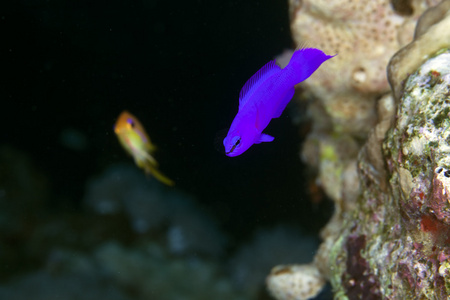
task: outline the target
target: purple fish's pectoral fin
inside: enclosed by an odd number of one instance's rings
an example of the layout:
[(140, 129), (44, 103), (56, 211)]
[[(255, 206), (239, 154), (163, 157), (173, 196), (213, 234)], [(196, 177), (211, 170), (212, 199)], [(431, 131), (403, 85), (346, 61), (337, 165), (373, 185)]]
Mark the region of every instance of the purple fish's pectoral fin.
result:
[(272, 142), (274, 139), (275, 138), (267, 134), (262, 133), (259, 138), (255, 143), (260, 144), (258, 143), (265, 142)]
[(252, 95), (267, 79), (271, 77), (275, 74), (281, 71), (281, 68), (277, 65), (275, 61), (271, 61), (266, 64), (251, 77), (245, 84), (241, 90), (239, 96), (239, 111), (245, 105)]

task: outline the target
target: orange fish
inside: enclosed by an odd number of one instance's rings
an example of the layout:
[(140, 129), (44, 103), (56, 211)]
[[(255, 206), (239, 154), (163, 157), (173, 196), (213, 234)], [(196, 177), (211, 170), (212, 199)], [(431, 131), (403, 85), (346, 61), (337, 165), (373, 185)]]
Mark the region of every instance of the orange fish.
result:
[(159, 172), (157, 162), (152, 155), (155, 152), (156, 148), (151, 142), (144, 128), (137, 118), (127, 111), (123, 111), (119, 116), (115, 125), (114, 126), (114, 131), (123, 147), (134, 159), (137, 166), (143, 169), (148, 174), (150, 174), (163, 183), (170, 186), (174, 185), (174, 182)]

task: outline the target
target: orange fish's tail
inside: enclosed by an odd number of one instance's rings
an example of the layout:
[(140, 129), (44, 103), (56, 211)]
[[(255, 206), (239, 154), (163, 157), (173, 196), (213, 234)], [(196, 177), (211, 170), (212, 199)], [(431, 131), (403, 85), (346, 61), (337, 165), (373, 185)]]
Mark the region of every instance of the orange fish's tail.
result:
[(150, 164), (149, 164), (145, 166), (144, 169), (147, 174), (150, 174), (158, 180), (164, 184), (168, 185), (169, 186), (173, 186), (175, 183), (170, 179), (164, 175), (154, 166)]
[(146, 155), (142, 156), (138, 159), (136, 160), (136, 164), (145, 171), (146, 174), (149, 174), (156, 178), (159, 181), (169, 186), (173, 186), (174, 182), (170, 179), (161, 173), (158, 169), (158, 164), (156, 161), (150, 154), (146, 153)]

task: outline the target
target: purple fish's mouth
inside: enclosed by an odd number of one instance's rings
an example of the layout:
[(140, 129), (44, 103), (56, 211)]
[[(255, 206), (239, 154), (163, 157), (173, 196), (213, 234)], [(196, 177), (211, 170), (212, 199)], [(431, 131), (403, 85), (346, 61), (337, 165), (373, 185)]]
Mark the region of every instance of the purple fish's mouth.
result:
[(227, 156), (231, 156), (228, 154), (231, 154), (234, 150), (236, 147), (236, 145), (232, 145), (234, 146), (230, 149), (231, 150), (225, 153)]
[(225, 153), (226, 156), (231, 157), (236, 157), (240, 155), (241, 154), (237, 151), (233, 151), (229, 150), (231, 151)]

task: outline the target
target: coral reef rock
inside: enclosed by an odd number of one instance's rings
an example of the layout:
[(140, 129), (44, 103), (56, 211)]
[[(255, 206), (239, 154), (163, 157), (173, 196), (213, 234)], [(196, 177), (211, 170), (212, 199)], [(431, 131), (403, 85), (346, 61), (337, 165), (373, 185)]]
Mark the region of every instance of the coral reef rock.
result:
[[(450, 1), (445, 1), (426, 11), (418, 22), (413, 41), (391, 57), (395, 50), (413, 38), (413, 26), (425, 9), (440, 2), (434, 1), (382, 1), (302, 1), (293, 1), (291, 5), (292, 28), (296, 41), (311, 40), (326, 52), (338, 51), (340, 59), (330, 61), (305, 88), (320, 99), (310, 108), (315, 124), (302, 154), (319, 172), (319, 177), (326, 192), (336, 203), (335, 214), (322, 232), (323, 241), (312, 265), (323, 279), (331, 281), (335, 299), (450, 299), (450, 76), (450, 38), (448, 29), (450, 25)], [(351, 119), (348, 125), (356, 131), (346, 130), (331, 111), (337, 115), (340, 97), (348, 93), (362, 101), (372, 102), (377, 122), (370, 118), (363, 118), (367, 127), (356, 126)], [(287, 282), (281, 293), (273, 293), (279, 299), (306, 299), (299, 296), (283, 297), (295, 293), (292, 283), (303, 284), (286, 272)], [(365, 75), (358, 77), (365, 82), (352, 82), (353, 70), (363, 67)], [(388, 90), (386, 78), (377, 68), (385, 68), (389, 58), (388, 75), (392, 93)], [(367, 112), (348, 109), (353, 113), (362, 116)], [(353, 118), (350, 114), (343, 118), (342, 122)], [(277, 274), (276, 269), (269, 278)]]
[[(290, 0), (291, 29), (293, 38), (297, 45), (311, 45), (321, 49), (327, 54), (338, 54), (301, 85), (314, 94), (325, 110), (325, 115), (321, 118), (331, 119), (333, 131), (365, 137), (376, 121), (375, 108), (375, 101), (383, 94), (389, 92), (389, 86), (386, 76), (386, 67), (393, 54), (403, 46), (412, 41), (416, 22), (419, 17), (427, 7), (441, 2), (437, 0), (421, 0), (409, 1), (409, 9), (405, 9), (405, 5), (393, 5), (387, 0), (363, 0), (359, 1), (345, 0)], [(316, 118), (315, 123), (324, 122)]]
[(0, 287), (0, 299), (23, 300), (29, 299), (44, 300), (75, 300), (79, 299), (144, 300), (152, 299), (165, 300), (192, 299), (245, 300), (252, 299), (234, 290), (231, 280), (223, 275), (222, 266), (215, 261), (199, 258), (174, 258), (162, 247), (156, 243), (148, 242), (136, 243), (130, 247), (126, 247), (114, 241), (110, 241), (100, 245), (92, 251), (85, 253), (73, 250), (54, 248), (46, 264), (41, 269), (10, 279), (7, 283), (1, 282)]
[[(450, 295), (450, 193), (450, 137), (450, 52), (446, 49), (440, 49), (436, 53), (427, 55), (428, 60), (408, 77), (397, 99), (396, 122), (387, 132), (386, 137), (380, 148), (381, 139), (372, 137), (378, 133), (374, 130), (360, 155), (359, 164), (362, 191), (354, 210), (347, 213), (344, 217), (342, 230), (328, 252), (321, 253), (322, 258), (328, 254), (329, 274), (337, 299), (447, 299)], [(391, 67), (396, 68), (400, 59), (393, 59)], [(432, 29), (413, 43), (420, 43)], [(408, 49), (415, 49), (415, 45), (409, 45)], [(396, 82), (402, 81), (397, 77)], [(434, 48), (430, 44), (428, 49)]]
[(320, 0), (290, 0), (290, 12), (292, 36), (296, 44), (318, 47), (328, 54), (337, 54), (320, 68), (307, 80), (299, 85), (304, 89), (303, 97), (314, 100), (309, 104), (309, 114), (313, 122), (312, 129), (303, 146), (302, 159), (318, 171), (318, 182), (323, 188), (326, 194), (335, 201), (339, 201), (348, 194), (352, 197), (359, 192), (359, 185), (351, 183), (356, 176), (356, 154), (365, 142), (369, 133), (377, 122), (376, 102), (391, 91), (386, 74), (387, 64), (396, 51), (413, 40), (415, 26), (419, 18), (426, 9), (440, 2), (439, 0), (418, 0), (404, 1), (368, 0), (355, 1), (349, 0), (334, 0), (330, 1)]
[(450, 2), (447, 0), (424, 13), (417, 25), (415, 36), (415, 41), (402, 49), (392, 58), (388, 71), (389, 81), (395, 96), (397, 99), (401, 96), (404, 79), (410, 74), (414, 72), (424, 61), (439, 50), (447, 48), (450, 37), (450, 33), (447, 29), (450, 25), (449, 11), (450, 7)]
[(118, 215), (123, 212), (129, 219), (132, 227), (136, 233), (143, 234), (151, 232), (164, 231), (168, 245), (172, 253), (179, 255), (198, 254), (214, 257), (220, 256), (226, 243), (226, 239), (219, 229), (215, 221), (205, 212), (201, 208), (191, 196), (171, 189), (167, 189), (155, 181), (149, 181), (143, 174), (130, 164), (122, 165), (111, 165), (103, 174), (91, 179), (87, 185), (84, 202), (88, 208), (101, 215)]
[(147, 243), (139, 247), (127, 248), (115, 243), (102, 245), (95, 254), (97, 264), (102, 267), (104, 273), (118, 286), (132, 291), (139, 296), (133, 299), (159, 299), (163, 300), (190, 299), (200, 300), (205, 299), (225, 299), (248, 300), (246, 296), (235, 291), (230, 280), (221, 274), (220, 265), (212, 261), (199, 258), (174, 258), (167, 254), (162, 247), (153, 243)]

